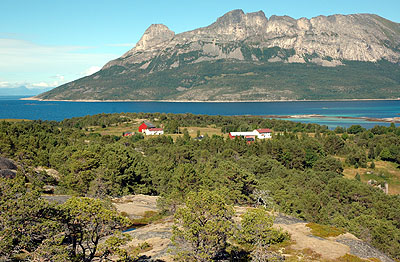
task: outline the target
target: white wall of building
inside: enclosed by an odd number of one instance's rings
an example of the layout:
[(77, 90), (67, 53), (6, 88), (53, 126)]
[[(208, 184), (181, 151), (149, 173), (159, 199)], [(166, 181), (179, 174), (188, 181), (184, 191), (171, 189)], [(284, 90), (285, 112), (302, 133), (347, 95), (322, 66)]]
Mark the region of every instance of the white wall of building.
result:
[(259, 139), (267, 139), (272, 138), (272, 137), (271, 133), (260, 133), (256, 130), (249, 132), (231, 132), (229, 133), (233, 136), (255, 136)]
[(148, 129), (145, 129), (144, 131), (146, 135), (163, 135), (164, 133), (164, 131), (163, 130), (157, 131), (152, 131)]

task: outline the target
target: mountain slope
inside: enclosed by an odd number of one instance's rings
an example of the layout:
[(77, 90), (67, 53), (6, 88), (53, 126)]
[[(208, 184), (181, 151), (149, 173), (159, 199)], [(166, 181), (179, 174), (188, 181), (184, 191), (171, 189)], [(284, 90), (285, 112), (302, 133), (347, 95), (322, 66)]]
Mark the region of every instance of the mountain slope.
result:
[(392, 22), (376, 15), (365, 14), (321, 16), (310, 19), (302, 18), (297, 20), (286, 16), (273, 16), (267, 19), (262, 11), (246, 14), (241, 10), (234, 10), (221, 17), (214, 23), (209, 26), (182, 33), (176, 34), (164, 25), (156, 24), (149, 27), (135, 47), (119, 58), (108, 63), (98, 72), (90, 76), (71, 82), (38, 96), (39, 99), (73, 100), (86, 99), (109, 100), (221, 100), (225, 101), (240, 100), (334, 99), (355, 98), (400, 98), (400, 24)]

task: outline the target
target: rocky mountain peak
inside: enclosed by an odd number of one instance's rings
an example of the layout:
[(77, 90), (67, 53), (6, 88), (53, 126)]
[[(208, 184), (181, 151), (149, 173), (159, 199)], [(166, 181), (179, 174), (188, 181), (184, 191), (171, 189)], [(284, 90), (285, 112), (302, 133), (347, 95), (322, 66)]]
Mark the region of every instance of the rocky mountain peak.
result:
[(221, 36), (223, 35), (227, 37), (231, 40), (242, 40), (250, 36), (255, 35), (261, 34), (266, 27), (268, 20), (265, 15), (263, 11), (261, 11), (250, 13), (244, 13), (243, 10), (238, 9), (229, 12), (217, 19), (217, 21), (206, 28), (207, 33), (215, 34)]
[(235, 9), (237, 10), (233, 10), (225, 14), (217, 19), (216, 23), (222, 25), (236, 23), (240, 23), (242, 20), (245, 14), (244, 14), (243, 10), (239, 9)]
[(234, 25), (241, 24), (248, 26), (254, 26), (258, 24), (258, 25), (266, 23), (268, 20), (265, 15), (263, 11), (259, 10), (261, 11), (250, 13), (244, 13), (242, 9), (238, 9), (229, 12), (218, 18), (216, 22), (213, 24), (214, 26), (225, 27)]
[(167, 41), (169, 41), (174, 37), (175, 33), (166, 26), (162, 24), (152, 24), (145, 32), (139, 41), (136, 45), (135, 49), (138, 50), (144, 50), (149, 49), (156, 46), (161, 43)]

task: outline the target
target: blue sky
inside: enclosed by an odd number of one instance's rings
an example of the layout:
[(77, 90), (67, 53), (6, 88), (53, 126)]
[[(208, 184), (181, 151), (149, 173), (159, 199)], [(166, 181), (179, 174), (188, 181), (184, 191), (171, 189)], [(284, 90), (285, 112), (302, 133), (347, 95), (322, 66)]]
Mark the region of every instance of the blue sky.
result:
[(96, 71), (108, 61), (117, 58), (134, 46), (148, 26), (154, 23), (163, 23), (177, 33), (182, 32), (211, 24), (220, 16), (233, 9), (242, 9), (246, 12), (263, 10), (267, 17), (274, 15), (288, 15), (296, 18), (305, 17), (309, 18), (320, 15), (363, 13), (374, 13), (396, 22), (400, 23), (400, 0), (327, 0), (283, 0), (279, 1), (259, 0), (212, 0), (193, 1), (171, 0), (149, 0), (145, 1), (125, 0), (0, 0), (0, 87), (15, 87), (24, 85), (30, 88), (42, 88), (56, 86), (76, 79)]

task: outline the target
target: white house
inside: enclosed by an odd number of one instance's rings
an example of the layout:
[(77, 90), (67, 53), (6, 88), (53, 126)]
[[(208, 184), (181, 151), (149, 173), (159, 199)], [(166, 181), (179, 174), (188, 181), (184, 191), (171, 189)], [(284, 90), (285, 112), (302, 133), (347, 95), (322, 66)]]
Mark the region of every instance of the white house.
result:
[(232, 139), (233, 138), (237, 136), (241, 137), (252, 136), (256, 136), (257, 134), (253, 131), (248, 131), (246, 132), (230, 132), (229, 135)]
[(259, 139), (267, 139), (272, 138), (271, 132), (273, 131), (269, 129), (257, 129), (253, 131), (241, 132), (231, 132), (229, 133), (229, 137), (232, 139), (238, 136), (239, 137), (256, 137)]
[(146, 135), (163, 135), (164, 133), (163, 128), (148, 128), (150, 129), (145, 129), (143, 130)]
[(267, 139), (272, 138), (272, 134), (271, 136), (272, 130), (270, 129), (257, 129), (252, 132), (255, 132), (257, 134), (257, 138), (262, 139)]

